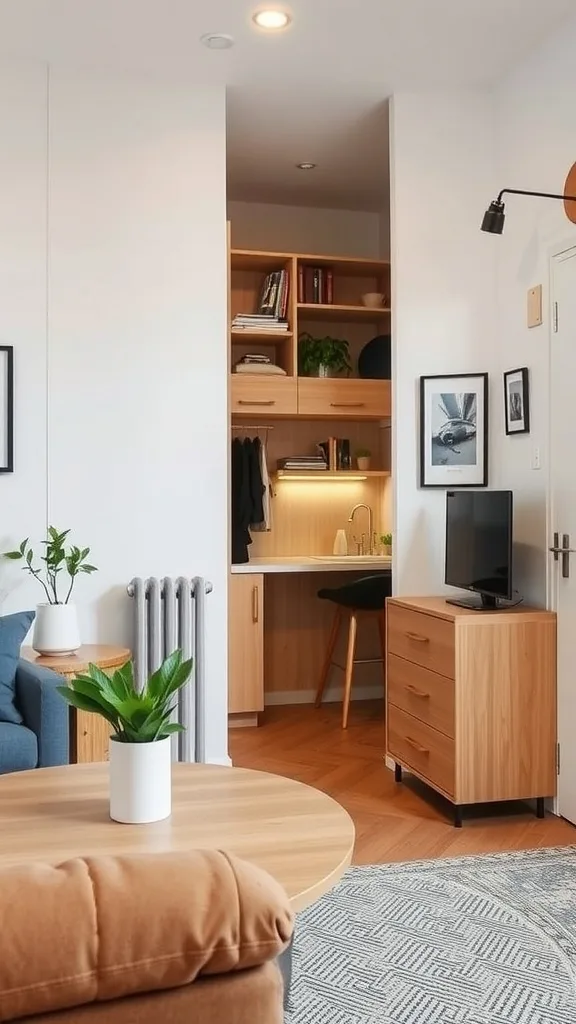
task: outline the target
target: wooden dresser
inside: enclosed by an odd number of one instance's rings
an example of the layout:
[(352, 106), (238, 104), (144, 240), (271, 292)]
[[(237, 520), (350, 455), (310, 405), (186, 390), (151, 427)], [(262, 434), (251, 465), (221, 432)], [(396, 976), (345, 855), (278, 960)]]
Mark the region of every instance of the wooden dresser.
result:
[(441, 598), (390, 598), (387, 603), (387, 752), (396, 764), (396, 780), (401, 781), (403, 766), (454, 803), (456, 826), (461, 824), (461, 805), (536, 797), (539, 816), (544, 814), (544, 799), (556, 794), (556, 614), (522, 607), (494, 612), (476, 612), (451, 605)]

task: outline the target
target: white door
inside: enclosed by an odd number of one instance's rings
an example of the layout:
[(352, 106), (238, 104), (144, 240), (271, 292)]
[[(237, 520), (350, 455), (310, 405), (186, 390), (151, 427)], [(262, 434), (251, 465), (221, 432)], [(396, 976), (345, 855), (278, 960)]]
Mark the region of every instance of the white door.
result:
[[(559, 546), (576, 549), (576, 246), (554, 257), (552, 261), (552, 296), (553, 326), (551, 356), (551, 533), (549, 546), (553, 546), (557, 533)], [(558, 810), (562, 816), (576, 824), (576, 553), (567, 556), (557, 555), (557, 561), (553, 562), (552, 593), (558, 616), (558, 737), (560, 745), (560, 773), (558, 781)]]

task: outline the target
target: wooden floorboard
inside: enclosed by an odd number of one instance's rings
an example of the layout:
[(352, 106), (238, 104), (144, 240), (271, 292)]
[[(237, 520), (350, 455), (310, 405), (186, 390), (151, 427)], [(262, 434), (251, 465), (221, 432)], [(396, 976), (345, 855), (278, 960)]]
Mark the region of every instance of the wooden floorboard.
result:
[(317, 710), (310, 706), (271, 707), (263, 713), (259, 728), (230, 730), (230, 754), (235, 765), (269, 771), (305, 782), (330, 794), (349, 810), (357, 831), (354, 863), (367, 864), (576, 844), (576, 829), (564, 820), (551, 815), (540, 821), (527, 804), (490, 805), (467, 810), (463, 829), (455, 829), (451, 823), (449, 804), (412, 778), (398, 786), (383, 761), (384, 741), (383, 708), (381, 702), (353, 702), (351, 709), (349, 729), (345, 732), (340, 729), (341, 704), (328, 704)]

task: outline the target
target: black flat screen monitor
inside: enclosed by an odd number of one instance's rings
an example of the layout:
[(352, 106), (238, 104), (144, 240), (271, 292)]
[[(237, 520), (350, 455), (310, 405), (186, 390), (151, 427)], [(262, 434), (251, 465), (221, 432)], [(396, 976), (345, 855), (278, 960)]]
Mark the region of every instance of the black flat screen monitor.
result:
[(498, 599), (510, 601), (513, 595), (512, 570), (512, 532), (513, 500), (511, 491), (448, 491), (446, 507), (446, 545), (445, 584), (479, 594), (480, 599), (450, 600), (453, 604), (480, 609), (493, 609), (498, 607)]

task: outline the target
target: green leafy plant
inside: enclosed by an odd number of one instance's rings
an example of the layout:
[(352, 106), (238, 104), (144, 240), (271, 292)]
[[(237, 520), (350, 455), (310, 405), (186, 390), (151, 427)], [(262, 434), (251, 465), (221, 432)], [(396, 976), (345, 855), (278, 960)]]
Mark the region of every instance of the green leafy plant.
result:
[(390, 547), (392, 544), (392, 533), (385, 533), (380, 536), (380, 541), (383, 546)]
[[(44, 555), (38, 556), (40, 562), (44, 563), (43, 567), (35, 563), (36, 557), (27, 537), (22, 541), (18, 549), (4, 553), (3, 557), (16, 561), (24, 560), (23, 570), (31, 574), (43, 587), (50, 604), (67, 604), (72, 593), (77, 576), (81, 573), (90, 574), (98, 570), (86, 560), (91, 550), (87, 547), (82, 549), (73, 545), (66, 547), (65, 542), (71, 530), (59, 531), (50, 525), (47, 538), (41, 542), (45, 550)], [(59, 576), (65, 571), (68, 577), (68, 589), (63, 602), (60, 598), (58, 589), (62, 582)]]
[(352, 369), (350, 360), (349, 345), (347, 341), (330, 337), (316, 338), (307, 332), (300, 335), (298, 351), (300, 375), (310, 376), (317, 372), (322, 366), (336, 373), (345, 371), (350, 373)]
[(175, 698), (177, 692), (189, 679), (193, 663), (192, 659), (183, 662), (181, 650), (177, 650), (166, 659), (158, 670), (151, 675), (141, 693), (135, 689), (133, 663), (129, 662), (109, 676), (94, 664), (90, 664), (87, 673), (76, 676), (67, 686), (57, 687), (58, 691), (68, 703), (80, 710), (97, 714), (108, 720), (114, 731), (113, 740), (126, 743), (147, 743), (162, 740), (174, 733), (183, 731), (183, 725), (169, 721), (177, 705)]
[(371, 451), (367, 448), (358, 448), (356, 452), (356, 458), (371, 458)]

